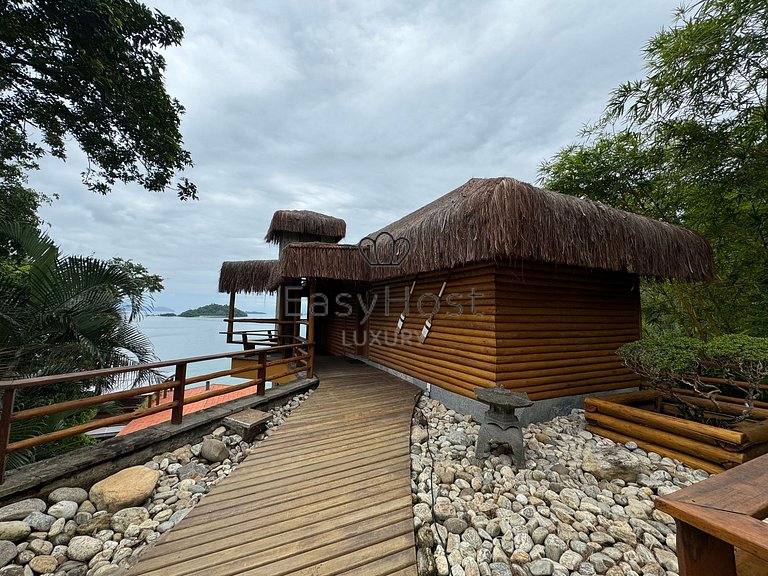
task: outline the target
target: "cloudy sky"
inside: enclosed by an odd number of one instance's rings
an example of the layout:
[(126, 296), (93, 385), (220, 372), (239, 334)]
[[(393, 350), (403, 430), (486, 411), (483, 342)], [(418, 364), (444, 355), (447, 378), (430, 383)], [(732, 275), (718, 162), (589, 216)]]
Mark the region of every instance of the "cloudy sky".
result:
[[(151, 3), (182, 22), (187, 32), (181, 46), (167, 51), (167, 87), (187, 108), (181, 129), (196, 166), (187, 173), (199, 188), (200, 201), (180, 202), (173, 192), (158, 194), (120, 185), (105, 198), (86, 191), (79, 178), (85, 161), (75, 148), (66, 163), (48, 159), (31, 179), (32, 187), (61, 198), (41, 211), (52, 236), (69, 253), (134, 259), (165, 278), (165, 291), (156, 298), (156, 304), (177, 310), (227, 300), (216, 292), (221, 261), (276, 257), (276, 249), (262, 242), (272, 214), (277, 209), (311, 209), (346, 219), (350, 243), (475, 177), (510, 176), (533, 183), (540, 162), (575, 140), (581, 127), (599, 116), (611, 90), (621, 82), (642, 76), (642, 48), (652, 34), (670, 23), (675, 2), (656, 0), (632, 2), (544, 0), (442, 1), (220, 2), (177, 0)], [(246, 308), (271, 308), (271, 303), (260, 296), (246, 303)]]

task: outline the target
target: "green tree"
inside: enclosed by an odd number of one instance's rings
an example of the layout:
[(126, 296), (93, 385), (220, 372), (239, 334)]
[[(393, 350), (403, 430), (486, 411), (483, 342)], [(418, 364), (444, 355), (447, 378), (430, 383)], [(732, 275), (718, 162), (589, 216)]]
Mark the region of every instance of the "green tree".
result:
[(581, 142), (563, 149), (540, 168), (540, 181), (549, 188), (602, 201), (623, 209), (681, 224), (701, 232), (713, 245), (718, 275), (713, 284), (644, 283), (645, 320), (656, 326), (678, 329), (701, 336), (742, 331), (755, 335), (768, 335), (768, 58), (768, 4), (753, 0), (704, 0), (677, 11), (675, 24), (652, 37), (645, 49), (647, 75), (643, 80), (624, 83), (613, 93), (601, 122), (585, 131)]
[[(136, 282), (124, 268), (95, 258), (63, 255), (50, 239), (31, 226), (4, 223), (0, 228), (20, 245), (27, 257), (15, 274), (0, 275), (0, 378), (6, 379), (72, 372), (152, 361), (154, 356), (150, 342), (127, 317), (139, 314), (142, 299), (136, 297)], [(76, 398), (99, 392), (114, 385), (116, 380), (83, 381), (21, 391), (18, 400), (19, 407), (27, 407)], [(129, 315), (123, 314), (122, 305), (125, 297), (134, 307)], [(140, 374), (138, 379), (151, 378), (152, 374)]]
[(147, 298), (151, 299), (153, 294), (160, 292), (164, 289), (162, 276), (150, 274), (147, 268), (141, 264), (128, 259), (128, 260), (118, 257), (113, 257), (107, 262), (111, 265), (123, 271), (129, 279), (130, 283), (115, 291), (128, 301), (130, 313), (129, 320), (133, 321), (137, 315), (145, 311), (144, 303)]
[[(18, 164), (5, 165), (0, 162), (0, 221), (21, 222), (37, 227), (42, 223), (36, 211), (41, 204), (50, 201), (50, 199), (28, 187), (26, 175)], [(18, 245), (14, 245), (8, 235), (0, 235), (0, 265), (7, 259), (20, 257)]]
[[(179, 22), (134, 0), (10, 0), (0, 4), (0, 179), (15, 167), (34, 168), (45, 153), (64, 159), (66, 155), (66, 141), (73, 137), (87, 156), (89, 165), (83, 176), (84, 183), (95, 192), (107, 193), (116, 181), (135, 182), (152, 191), (160, 191), (172, 186), (176, 173), (192, 165), (190, 154), (183, 147), (180, 129), (181, 104), (167, 94), (164, 84), (165, 60), (158, 50), (180, 44), (184, 30)], [(184, 177), (174, 184), (181, 199), (196, 198), (196, 187)]]

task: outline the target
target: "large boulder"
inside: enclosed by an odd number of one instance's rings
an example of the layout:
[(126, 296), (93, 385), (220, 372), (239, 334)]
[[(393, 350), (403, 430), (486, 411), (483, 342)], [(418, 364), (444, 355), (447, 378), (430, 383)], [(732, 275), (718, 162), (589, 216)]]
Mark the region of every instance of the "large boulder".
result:
[(160, 472), (143, 466), (134, 466), (123, 470), (93, 485), (89, 494), (89, 500), (95, 505), (98, 510), (105, 510), (109, 512), (115, 512), (123, 508), (137, 507), (150, 497), (160, 476)]
[(590, 473), (598, 479), (610, 481), (616, 479), (620, 479), (626, 482), (635, 482), (638, 475), (644, 471), (642, 464), (638, 457), (619, 445), (610, 445), (612, 446), (597, 447), (590, 449), (585, 449), (583, 455), (582, 470)]

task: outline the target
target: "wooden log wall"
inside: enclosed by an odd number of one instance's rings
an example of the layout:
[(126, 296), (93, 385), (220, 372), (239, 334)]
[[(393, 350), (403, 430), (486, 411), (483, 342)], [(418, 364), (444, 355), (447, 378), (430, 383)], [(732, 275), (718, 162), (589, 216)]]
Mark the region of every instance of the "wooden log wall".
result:
[(639, 385), (639, 377), (624, 366), (615, 352), (620, 345), (641, 338), (639, 282), (636, 275), (591, 270), (539, 263), (524, 262), (509, 266), (498, 266), (495, 271), (496, 294), (497, 378), (498, 385), (528, 393), (533, 400), (620, 389)]
[[(376, 305), (368, 323), (368, 356), (373, 361), (454, 392), (472, 397), (474, 386), (491, 387), (496, 386), (496, 354), (494, 265), (486, 263), (458, 268), (453, 270), (419, 274), (411, 297), (410, 310), (400, 335), (394, 334), (398, 319), (404, 308), (405, 295), (414, 280), (413, 276), (375, 285), (371, 291), (371, 299), (376, 299)], [(431, 331), (423, 344), (417, 340), (445, 280), (447, 285), (440, 303), (440, 308), (433, 318)], [(389, 287), (390, 305), (388, 315), (385, 307), (385, 286)], [(476, 294), (473, 314), (472, 307), (472, 289)], [(418, 307), (420, 297), (423, 305), (421, 314)], [(462, 307), (460, 316), (458, 306)]]
[[(334, 295), (346, 291), (355, 295), (350, 301), (356, 302), (359, 288), (331, 282), (319, 286), (329, 297), (331, 303), (329, 316), (319, 320), (321, 348), (335, 355), (352, 354), (366, 355), (375, 362), (465, 396), (474, 397), (473, 388), (501, 386), (525, 392), (533, 399), (544, 399), (632, 387), (639, 384), (639, 378), (623, 366), (615, 351), (622, 344), (639, 338), (641, 334), (638, 276), (527, 262), (514, 265), (484, 263), (418, 275), (403, 330), (399, 335), (394, 333), (414, 276), (378, 283), (370, 288), (366, 302), (372, 312), (363, 330), (357, 327), (366, 313), (357, 305), (353, 315), (339, 318)], [(444, 281), (447, 285), (425, 343), (418, 339)]]
[[(365, 340), (359, 335), (355, 336), (358, 330), (358, 307), (356, 302), (359, 289), (333, 282), (318, 282), (317, 292), (327, 298), (328, 307), (327, 311), (322, 303), (316, 306), (315, 331), (318, 350), (337, 356), (343, 356), (349, 354), (356, 354), (362, 351), (356, 346), (356, 342), (361, 342)], [(352, 308), (351, 313), (346, 306), (339, 305), (336, 300), (337, 296), (343, 293), (353, 294), (351, 298), (342, 297), (342, 302), (348, 302)]]

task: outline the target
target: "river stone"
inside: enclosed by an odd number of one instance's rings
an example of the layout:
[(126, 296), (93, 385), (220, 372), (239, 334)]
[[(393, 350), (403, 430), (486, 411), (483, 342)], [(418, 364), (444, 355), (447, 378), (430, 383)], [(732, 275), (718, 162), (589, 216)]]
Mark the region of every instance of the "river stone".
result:
[(538, 559), (528, 564), (527, 567), (530, 572), (532, 576), (549, 576), (553, 574), (554, 570), (554, 565), (552, 561), (548, 559)]
[(15, 542), (25, 539), (30, 534), (32, 530), (30, 526), (24, 522), (20, 521), (8, 521), (6, 522), (0, 522), (0, 540), (7, 540)]
[(32, 571), (39, 574), (45, 574), (52, 573), (58, 568), (58, 561), (55, 557), (47, 555), (40, 556), (37, 556), (31, 560), (28, 564)]
[(213, 463), (217, 462), (221, 462), (230, 457), (229, 451), (225, 444), (221, 441), (213, 438), (208, 438), (203, 441), (201, 448), (200, 456), (206, 460)]
[(123, 470), (93, 485), (89, 494), (89, 500), (95, 505), (98, 510), (106, 510), (110, 512), (115, 512), (121, 509), (140, 505), (151, 496), (160, 476), (160, 471), (151, 470), (144, 466), (134, 466)]
[(590, 473), (599, 480), (613, 480), (620, 479), (626, 482), (635, 482), (638, 475), (644, 471), (642, 463), (638, 457), (619, 445), (612, 445), (583, 450), (582, 470)]
[(110, 529), (112, 514), (104, 514), (102, 515), (95, 516), (86, 522), (78, 526), (77, 533), (81, 535), (90, 535), (97, 532)]
[(36, 539), (29, 543), (28, 550), (32, 551), (36, 555), (51, 555), (54, 547), (52, 543), (46, 540)]
[(205, 477), (208, 473), (208, 468), (204, 465), (197, 462), (190, 462), (180, 468), (177, 472), (178, 477), (182, 480), (189, 479), (200, 479)]
[(16, 545), (12, 542), (8, 540), (2, 540), (0, 543), (0, 567), (4, 566), (13, 560), (17, 555), (17, 550)]
[(149, 518), (149, 513), (144, 507), (133, 507), (120, 510), (113, 515), (110, 524), (111, 529), (119, 533), (125, 532), (129, 526), (140, 524)]
[(448, 531), (449, 532), (455, 534), (461, 534), (467, 529), (468, 525), (465, 521), (460, 519), (456, 517), (452, 517), (445, 520), (443, 524)]
[(416, 444), (420, 444), (428, 439), (428, 432), (421, 426), (416, 425), (411, 428), (411, 443)]
[(88, 499), (88, 493), (84, 489), (76, 487), (61, 487), (51, 492), (48, 496), (49, 502), (54, 503), (65, 501), (73, 501), (79, 504), (81, 504)]
[(459, 445), (468, 446), (470, 442), (466, 434), (461, 430), (454, 430), (446, 434), (446, 438), (451, 444), (455, 445)]
[(590, 555), (588, 560), (594, 567), (598, 574), (605, 574), (609, 568), (613, 567), (617, 563), (607, 555), (602, 553), (595, 553)]
[(26, 523), (35, 531), (48, 532), (56, 520), (56, 518), (50, 515), (39, 512), (33, 512), (22, 520)]
[(49, 507), (48, 514), (56, 518), (73, 519), (77, 512), (79, 505), (76, 501), (60, 501)]
[(22, 520), (30, 514), (34, 512), (45, 512), (46, 508), (46, 504), (42, 499), (32, 498), (19, 501), (0, 508), (0, 522), (15, 520)]
[(436, 567), (434, 554), (430, 550), (426, 550), (418, 547), (416, 556), (417, 558), (417, 572), (419, 576), (435, 576), (437, 573), (437, 567)]
[(75, 536), (69, 543), (67, 554), (70, 559), (82, 562), (88, 562), (97, 554), (102, 551), (103, 546), (103, 542), (96, 538), (88, 536)]
[(0, 568), (0, 576), (25, 576), (26, 572), (24, 566), (14, 565), (13, 564)]
[(566, 550), (561, 556), (559, 562), (560, 564), (569, 570), (573, 571), (577, 569), (583, 560), (582, 556), (576, 552), (572, 550)]
[(119, 566), (112, 564), (106, 564), (94, 570), (92, 576), (121, 576), (125, 573), (125, 569)]

